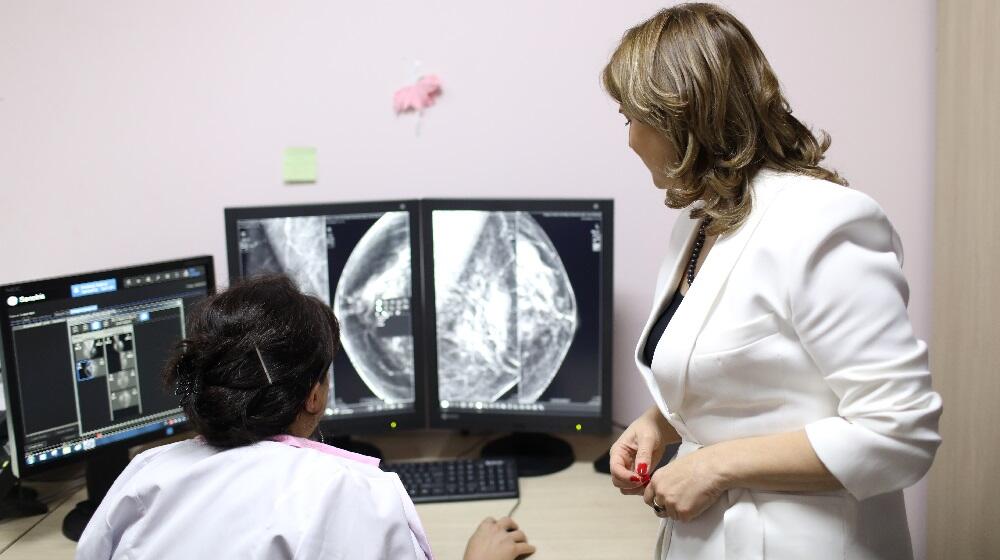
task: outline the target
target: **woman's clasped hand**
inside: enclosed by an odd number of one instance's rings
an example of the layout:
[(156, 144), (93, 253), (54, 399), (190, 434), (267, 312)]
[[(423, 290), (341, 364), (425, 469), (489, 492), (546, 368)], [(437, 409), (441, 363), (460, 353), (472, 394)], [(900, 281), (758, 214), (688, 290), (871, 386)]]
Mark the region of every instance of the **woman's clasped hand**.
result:
[(653, 470), (662, 458), (667, 445), (679, 441), (679, 436), (666, 421), (658, 409), (654, 405), (629, 426), (612, 446), (610, 456), (612, 481), (622, 494), (641, 496), (659, 517), (668, 517), (683, 521), (691, 521), (714, 504), (727, 489), (717, 451), (712, 448), (704, 448), (678, 458), (661, 468)]

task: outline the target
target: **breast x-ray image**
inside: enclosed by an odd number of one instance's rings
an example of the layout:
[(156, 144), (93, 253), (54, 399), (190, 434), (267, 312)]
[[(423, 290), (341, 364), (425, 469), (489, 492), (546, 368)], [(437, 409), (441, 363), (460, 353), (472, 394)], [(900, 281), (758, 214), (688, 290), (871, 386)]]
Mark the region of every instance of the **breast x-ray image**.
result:
[(329, 279), (327, 262), (326, 217), (322, 216), (265, 219), (240, 222), (240, 246), (244, 276), (249, 276), (270, 273), (283, 273), (289, 276), (303, 292), (316, 296), (329, 305), (330, 301)]
[(278, 272), (288, 274), (304, 292), (317, 296), (332, 307), (341, 327), (341, 340), (344, 350), (334, 362), (328, 406), (329, 410), (363, 401), (412, 402), (414, 398), (414, 352), (410, 309), (411, 293), (411, 259), (409, 214), (404, 211), (359, 215), (294, 217), (240, 220), (238, 228), (243, 276)]
[(411, 293), (411, 265), (410, 238), (408, 214), (404, 212), (386, 213), (370, 227), (350, 254), (341, 274), (334, 296), (334, 311), (341, 324), (341, 338), (344, 347), (365, 383), (381, 399), (388, 402), (412, 401), (414, 397), (414, 376), (413, 337), (409, 335), (410, 323), (409, 304)]
[(536, 402), (553, 381), (570, 348), (579, 325), (577, 300), (565, 267), (553, 242), (530, 213), (464, 210), (435, 210), (432, 214), (434, 283), (436, 320), (438, 395), (441, 400), (494, 402), (505, 398), (526, 404)]

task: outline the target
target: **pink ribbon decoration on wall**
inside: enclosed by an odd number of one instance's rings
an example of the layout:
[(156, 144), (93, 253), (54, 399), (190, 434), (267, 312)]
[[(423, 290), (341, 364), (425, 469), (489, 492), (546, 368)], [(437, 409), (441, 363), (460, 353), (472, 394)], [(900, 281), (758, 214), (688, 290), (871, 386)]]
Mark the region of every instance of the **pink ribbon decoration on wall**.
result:
[(393, 107), (397, 114), (414, 111), (422, 113), (424, 109), (434, 105), (436, 98), (440, 95), (442, 90), (440, 78), (434, 74), (420, 77), (415, 84), (404, 87), (396, 91), (393, 98)]

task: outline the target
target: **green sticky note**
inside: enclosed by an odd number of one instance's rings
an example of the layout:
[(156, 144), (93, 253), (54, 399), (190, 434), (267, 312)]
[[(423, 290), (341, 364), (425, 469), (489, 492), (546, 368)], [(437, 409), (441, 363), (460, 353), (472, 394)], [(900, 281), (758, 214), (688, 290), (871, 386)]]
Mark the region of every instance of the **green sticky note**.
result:
[(285, 149), (283, 165), (283, 175), (285, 183), (315, 183), (317, 176), (317, 152), (316, 148), (308, 147), (293, 147)]

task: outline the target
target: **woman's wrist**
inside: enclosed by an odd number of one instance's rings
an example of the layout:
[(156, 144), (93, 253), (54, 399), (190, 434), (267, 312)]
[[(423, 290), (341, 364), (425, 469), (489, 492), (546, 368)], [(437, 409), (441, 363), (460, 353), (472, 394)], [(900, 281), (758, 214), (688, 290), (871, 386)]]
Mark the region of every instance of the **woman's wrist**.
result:
[(645, 410), (647, 411), (642, 414), (653, 421), (662, 433), (666, 434), (673, 431), (673, 428), (657, 407), (654, 405)]
[(644, 415), (656, 425), (661, 435), (661, 443), (666, 444), (675, 443), (681, 439), (674, 429), (660, 411), (655, 404), (644, 412)]
[(708, 475), (718, 489), (725, 491), (742, 485), (743, 476), (739, 467), (738, 456), (727, 442), (722, 442), (703, 448), (698, 451), (706, 454), (706, 464), (708, 468)]

